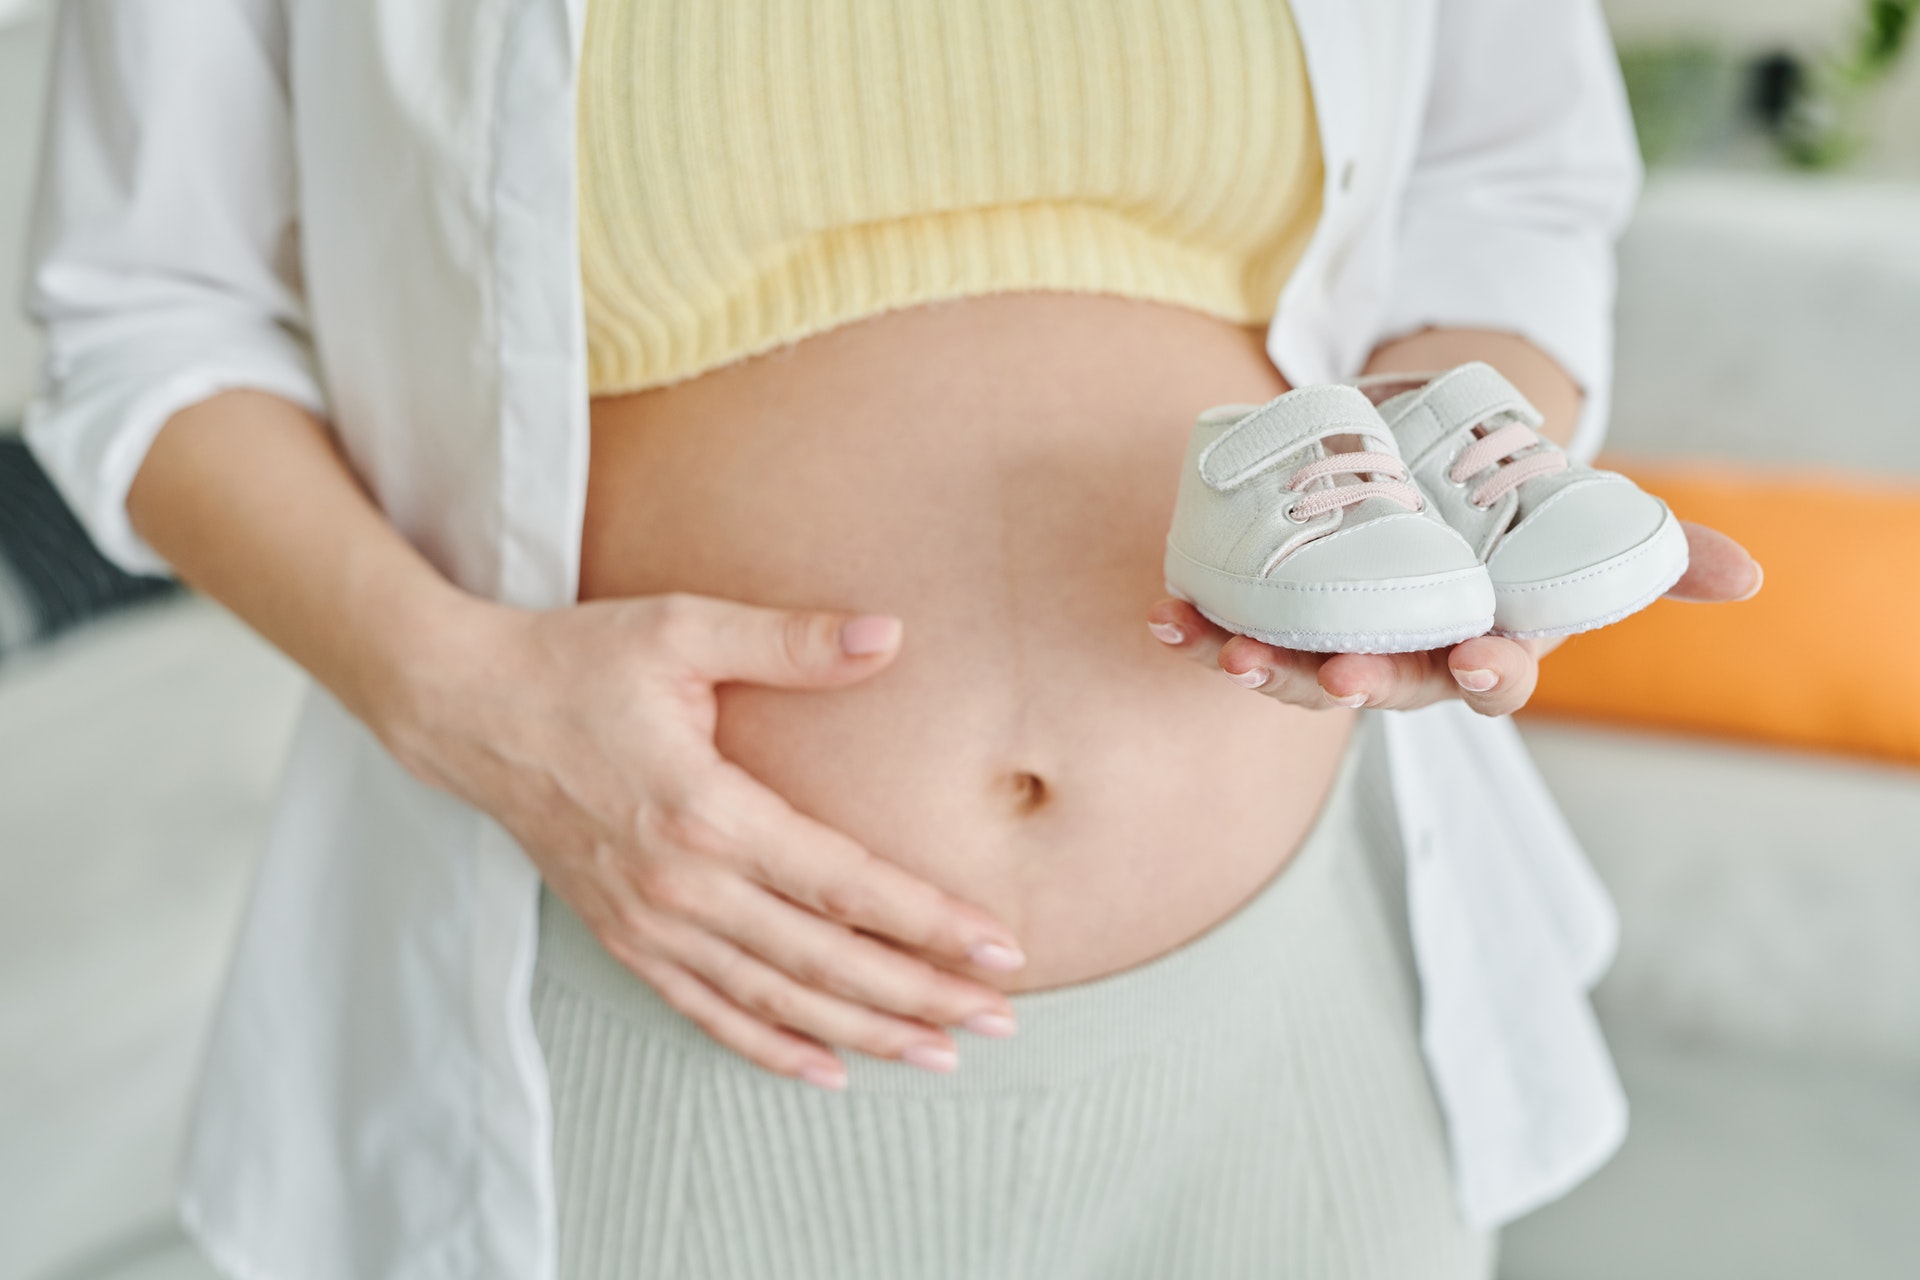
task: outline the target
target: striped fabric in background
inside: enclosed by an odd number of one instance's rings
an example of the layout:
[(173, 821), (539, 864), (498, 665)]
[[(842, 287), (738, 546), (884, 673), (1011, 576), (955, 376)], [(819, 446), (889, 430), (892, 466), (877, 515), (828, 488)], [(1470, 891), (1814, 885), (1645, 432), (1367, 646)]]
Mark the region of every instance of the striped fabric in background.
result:
[(97, 551), (48, 478), (18, 436), (0, 426), (0, 660), (34, 642), (45, 639), (111, 610), (174, 592), (179, 586), (172, 579), (130, 576), (106, 560)]

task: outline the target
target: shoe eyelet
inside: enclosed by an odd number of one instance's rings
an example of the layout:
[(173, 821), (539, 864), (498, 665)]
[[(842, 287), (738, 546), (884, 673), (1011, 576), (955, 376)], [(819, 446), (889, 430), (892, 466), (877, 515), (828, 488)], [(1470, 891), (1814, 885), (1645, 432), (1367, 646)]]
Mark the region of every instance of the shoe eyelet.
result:
[(1290, 524), (1301, 525), (1307, 521), (1295, 515), (1295, 504), (1290, 503), (1282, 512), (1283, 516)]

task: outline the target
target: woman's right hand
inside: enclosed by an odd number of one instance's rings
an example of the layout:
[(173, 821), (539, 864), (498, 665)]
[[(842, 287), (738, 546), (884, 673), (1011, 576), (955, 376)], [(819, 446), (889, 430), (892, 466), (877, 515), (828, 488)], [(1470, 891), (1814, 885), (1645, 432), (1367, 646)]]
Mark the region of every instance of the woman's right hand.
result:
[(493, 816), (519, 841), (545, 880), (617, 959), (717, 1041), (768, 1070), (839, 1089), (847, 1077), (832, 1045), (941, 1070), (953, 1070), (957, 1047), (943, 1028), (960, 1024), (985, 1035), (1012, 1035), (1013, 1011), (1006, 994), (962, 974), (967, 968), (1008, 971), (1024, 962), (1014, 939), (997, 921), (795, 810), (715, 749), (716, 684), (740, 682), (794, 689), (831, 689), (864, 680), (890, 663), (902, 628), (894, 618), (775, 610), (679, 594), (596, 601), (551, 611), (527, 611), (477, 601), (449, 658), (400, 698), (380, 735), (415, 776), (451, 791)]

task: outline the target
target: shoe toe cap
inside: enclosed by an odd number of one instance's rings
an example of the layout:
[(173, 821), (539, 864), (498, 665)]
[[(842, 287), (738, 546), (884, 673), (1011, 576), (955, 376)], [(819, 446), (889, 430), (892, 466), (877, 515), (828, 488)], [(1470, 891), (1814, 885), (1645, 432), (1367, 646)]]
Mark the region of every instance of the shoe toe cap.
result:
[(1270, 577), (1329, 582), (1374, 582), (1420, 578), (1457, 573), (1478, 566), (1473, 550), (1454, 530), (1440, 522), (1412, 512), (1374, 519), (1312, 542), (1285, 558), (1273, 571)]
[(1488, 571), (1496, 583), (1538, 582), (1557, 578), (1602, 564), (1646, 542), (1658, 531), (1667, 514), (1664, 504), (1622, 477), (1605, 476), (1565, 489), (1506, 536), (1488, 561)]

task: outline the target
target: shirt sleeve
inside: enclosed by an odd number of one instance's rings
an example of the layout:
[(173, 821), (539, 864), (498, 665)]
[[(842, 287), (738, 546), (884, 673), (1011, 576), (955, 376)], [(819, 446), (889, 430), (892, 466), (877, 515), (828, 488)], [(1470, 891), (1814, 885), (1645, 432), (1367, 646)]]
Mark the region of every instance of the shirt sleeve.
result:
[(170, 566), (134, 532), (124, 509), (128, 489), (155, 436), (173, 413), (225, 389), (250, 388), (276, 393), (317, 413), (325, 412), (299, 280), (284, 15), (277, 0), (72, 0), (59, 6), (48, 117), (33, 223), (26, 304), (48, 339), (41, 391), (26, 413), (26, 441), (107, 559), (132, 573), (165, 574)]
[(1382, 336), (1395, 337), (1429, 326), (1465, 326), (1519, 333), (1556, 359), (1584, 389), (1587, 401), (1572, 445), (1577, 456), (1591, 457), (1604, 431), (1611, 375), (1615, 245), (1639, 192), (1642, 169), (1617, 59), (1595, 0), (1439, 0), (1429, 100), (1401, 212), (1394, 279)]

